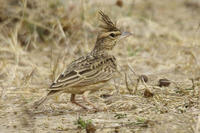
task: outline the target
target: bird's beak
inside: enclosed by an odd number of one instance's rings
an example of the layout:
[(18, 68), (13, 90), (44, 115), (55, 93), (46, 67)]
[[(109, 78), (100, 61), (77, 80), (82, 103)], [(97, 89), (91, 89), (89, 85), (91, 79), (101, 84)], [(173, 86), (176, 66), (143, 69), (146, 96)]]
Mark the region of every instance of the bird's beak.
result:
[(133, 34), (129, 32), (122, 32), (122, 33), (119, 39), (120, 40), (129, 36)]

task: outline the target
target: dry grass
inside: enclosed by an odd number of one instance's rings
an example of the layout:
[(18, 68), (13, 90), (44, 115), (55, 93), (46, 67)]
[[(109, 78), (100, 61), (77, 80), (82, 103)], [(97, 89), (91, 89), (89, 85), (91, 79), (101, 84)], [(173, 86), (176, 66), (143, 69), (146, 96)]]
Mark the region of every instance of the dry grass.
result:
[[(94, 125), (97, 133), (109, 132), (164, 133), (196, 133), (200, 132), (200, 109), (199, 105), (200, 91), (200, 10), (200, 2), (197, 0), (175, 0), (177, 1), (166, 0), (162, 1), (158, 0), (129, 0), (120, 2), (116, 5), (114, 0), (109, 1), (77, 0), (78, 1), (50, 0), (46, 1), (34, 0), (1, 0), (0, 3), (0, 111), (0, 131), (5, 133), (12, 132), (84, 132), (88, 121)], [(123, 29), (134, 32), (134, 36), (123, 41), (115, 48), (114, 52), (117, 57), (123, 75), (115, 79), (114, 85), (94, 93), (89, 96), (91, 100), (99, 105), (107, 107), (108, 111), (96, 112), (87, 112), (73, 105), (69, 101), (69, 94), (64, 94), (56, 96), (34, 114), (29, 114), (26, 110), (24, 105), (31, 103), (44, 95), (46, 89), (58, 73), (62, 71), (66, 65), (76, 58), (90, 51), (94, 45), (97, 34), (98, 17), (97, 13), (99, 9), (103, 10), (110, 15), (112, 19), (118, 20), (117, 24)], [(167, 78), (171, 82), (170, 86), (164, 87), (158, 87), (158, 81), (162, 78)], [(146, 83), (138, 77), (142, 74), (146, 75), (149, 79)], [(80, 125), (76, 125), (80, 117), (82, 121)]]

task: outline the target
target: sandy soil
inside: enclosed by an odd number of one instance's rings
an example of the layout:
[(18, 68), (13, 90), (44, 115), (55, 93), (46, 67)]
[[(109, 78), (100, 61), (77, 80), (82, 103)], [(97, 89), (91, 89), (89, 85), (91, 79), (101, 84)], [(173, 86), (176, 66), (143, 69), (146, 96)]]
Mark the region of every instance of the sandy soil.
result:
[[(199, 133), (200, 131), (200, 63), (200, 0), (147, 0), (132, 0), (116, 1), (112, 0), (108, 2), (97, 0), (79, 0), (75, 1), (71, 0), (49, 0), (45, 1), (35, 0), (30, 1), (26, 0), (10, 0), (6, 1), (0, 0), (0, 119), (0, 133), (9, 133), (13, 132), (22, 133), (27, 133), (31, 132), (38, 133), (63, 133), (72, 132), (83, 133), (93, 131), (88, 127), (93, 127), (97, 133), (189, 133)], [(89, 52), (94, 45), (98, 29), (98, 10), (100, 9), (107, 13), (117, 24), (122, 30), (126, 30), (134, 33), (134, 36), (128, 38), (118, 43), (113, 53), (117, 58), (121, 75), (115, 78), (112, 85), (89, 95), (89, 99), (94, 103), (108, 110), (96, 112), (84, 110), (70, 103), (70, 94), (64, 94), (56, 95), (37, 110), (33, 110), (30, 105), (45, 95), (46, 90), (56, 76), (74, 59)], [(170, 86), (159, 86), (159, 80), (164, 78), (170, 81)], [(146, 83), (140, 78), (140, 75), (146, 75), (148, 79)], [(78, 96), (78, 101), (81, 102), (81, 96)]]

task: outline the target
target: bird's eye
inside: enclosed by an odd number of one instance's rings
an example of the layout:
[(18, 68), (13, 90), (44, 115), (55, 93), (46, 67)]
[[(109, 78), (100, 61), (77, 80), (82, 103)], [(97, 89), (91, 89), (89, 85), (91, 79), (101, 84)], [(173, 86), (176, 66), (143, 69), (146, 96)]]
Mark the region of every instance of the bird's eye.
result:
[(110, 34), (111, 37), (115, 37), (115, 34), (113, 33)]

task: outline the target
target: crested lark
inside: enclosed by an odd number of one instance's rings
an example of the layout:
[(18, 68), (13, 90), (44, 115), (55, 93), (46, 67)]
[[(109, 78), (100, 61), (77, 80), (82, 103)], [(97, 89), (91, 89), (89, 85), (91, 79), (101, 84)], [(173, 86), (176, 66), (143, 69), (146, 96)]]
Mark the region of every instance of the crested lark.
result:
[(97, 38), (96, 43), (93, 50), (88, 54), (79, 58), (68, 65), (64, 72), (59, 75), (57, 79), (53, 82), (48, 91), (47, 95), (40, 100), (34, 103), (35, 107), (37, 107), (42, 103), (50, 96), (58, 92), (64, 92), (71, 93), (71, 96), (70, 101), (75, 104), (85, 109), (87, 109), (86, 107), (76, 102), (75, 97), (76, 94), (83, 94), (83, 100), (94, 108), (97, 109), (97, 107), (87, 99), (87, 95), (89, 92), (97, 90), (103, 87), (105, 84), (107, 82), (112, 78), (113, 74), (117, 71), (117, 67), (116, 58), (112, 55), (109, 53), (113, 48), (116, 44), (116, 42), (132, 34), (128, 32), (124, 32), (120, 31), (107, 15), (106, 15), (101, 11), (99, 11), (101, 18), (102, 25), (100, 25), (101, 30), (98, 35)]

